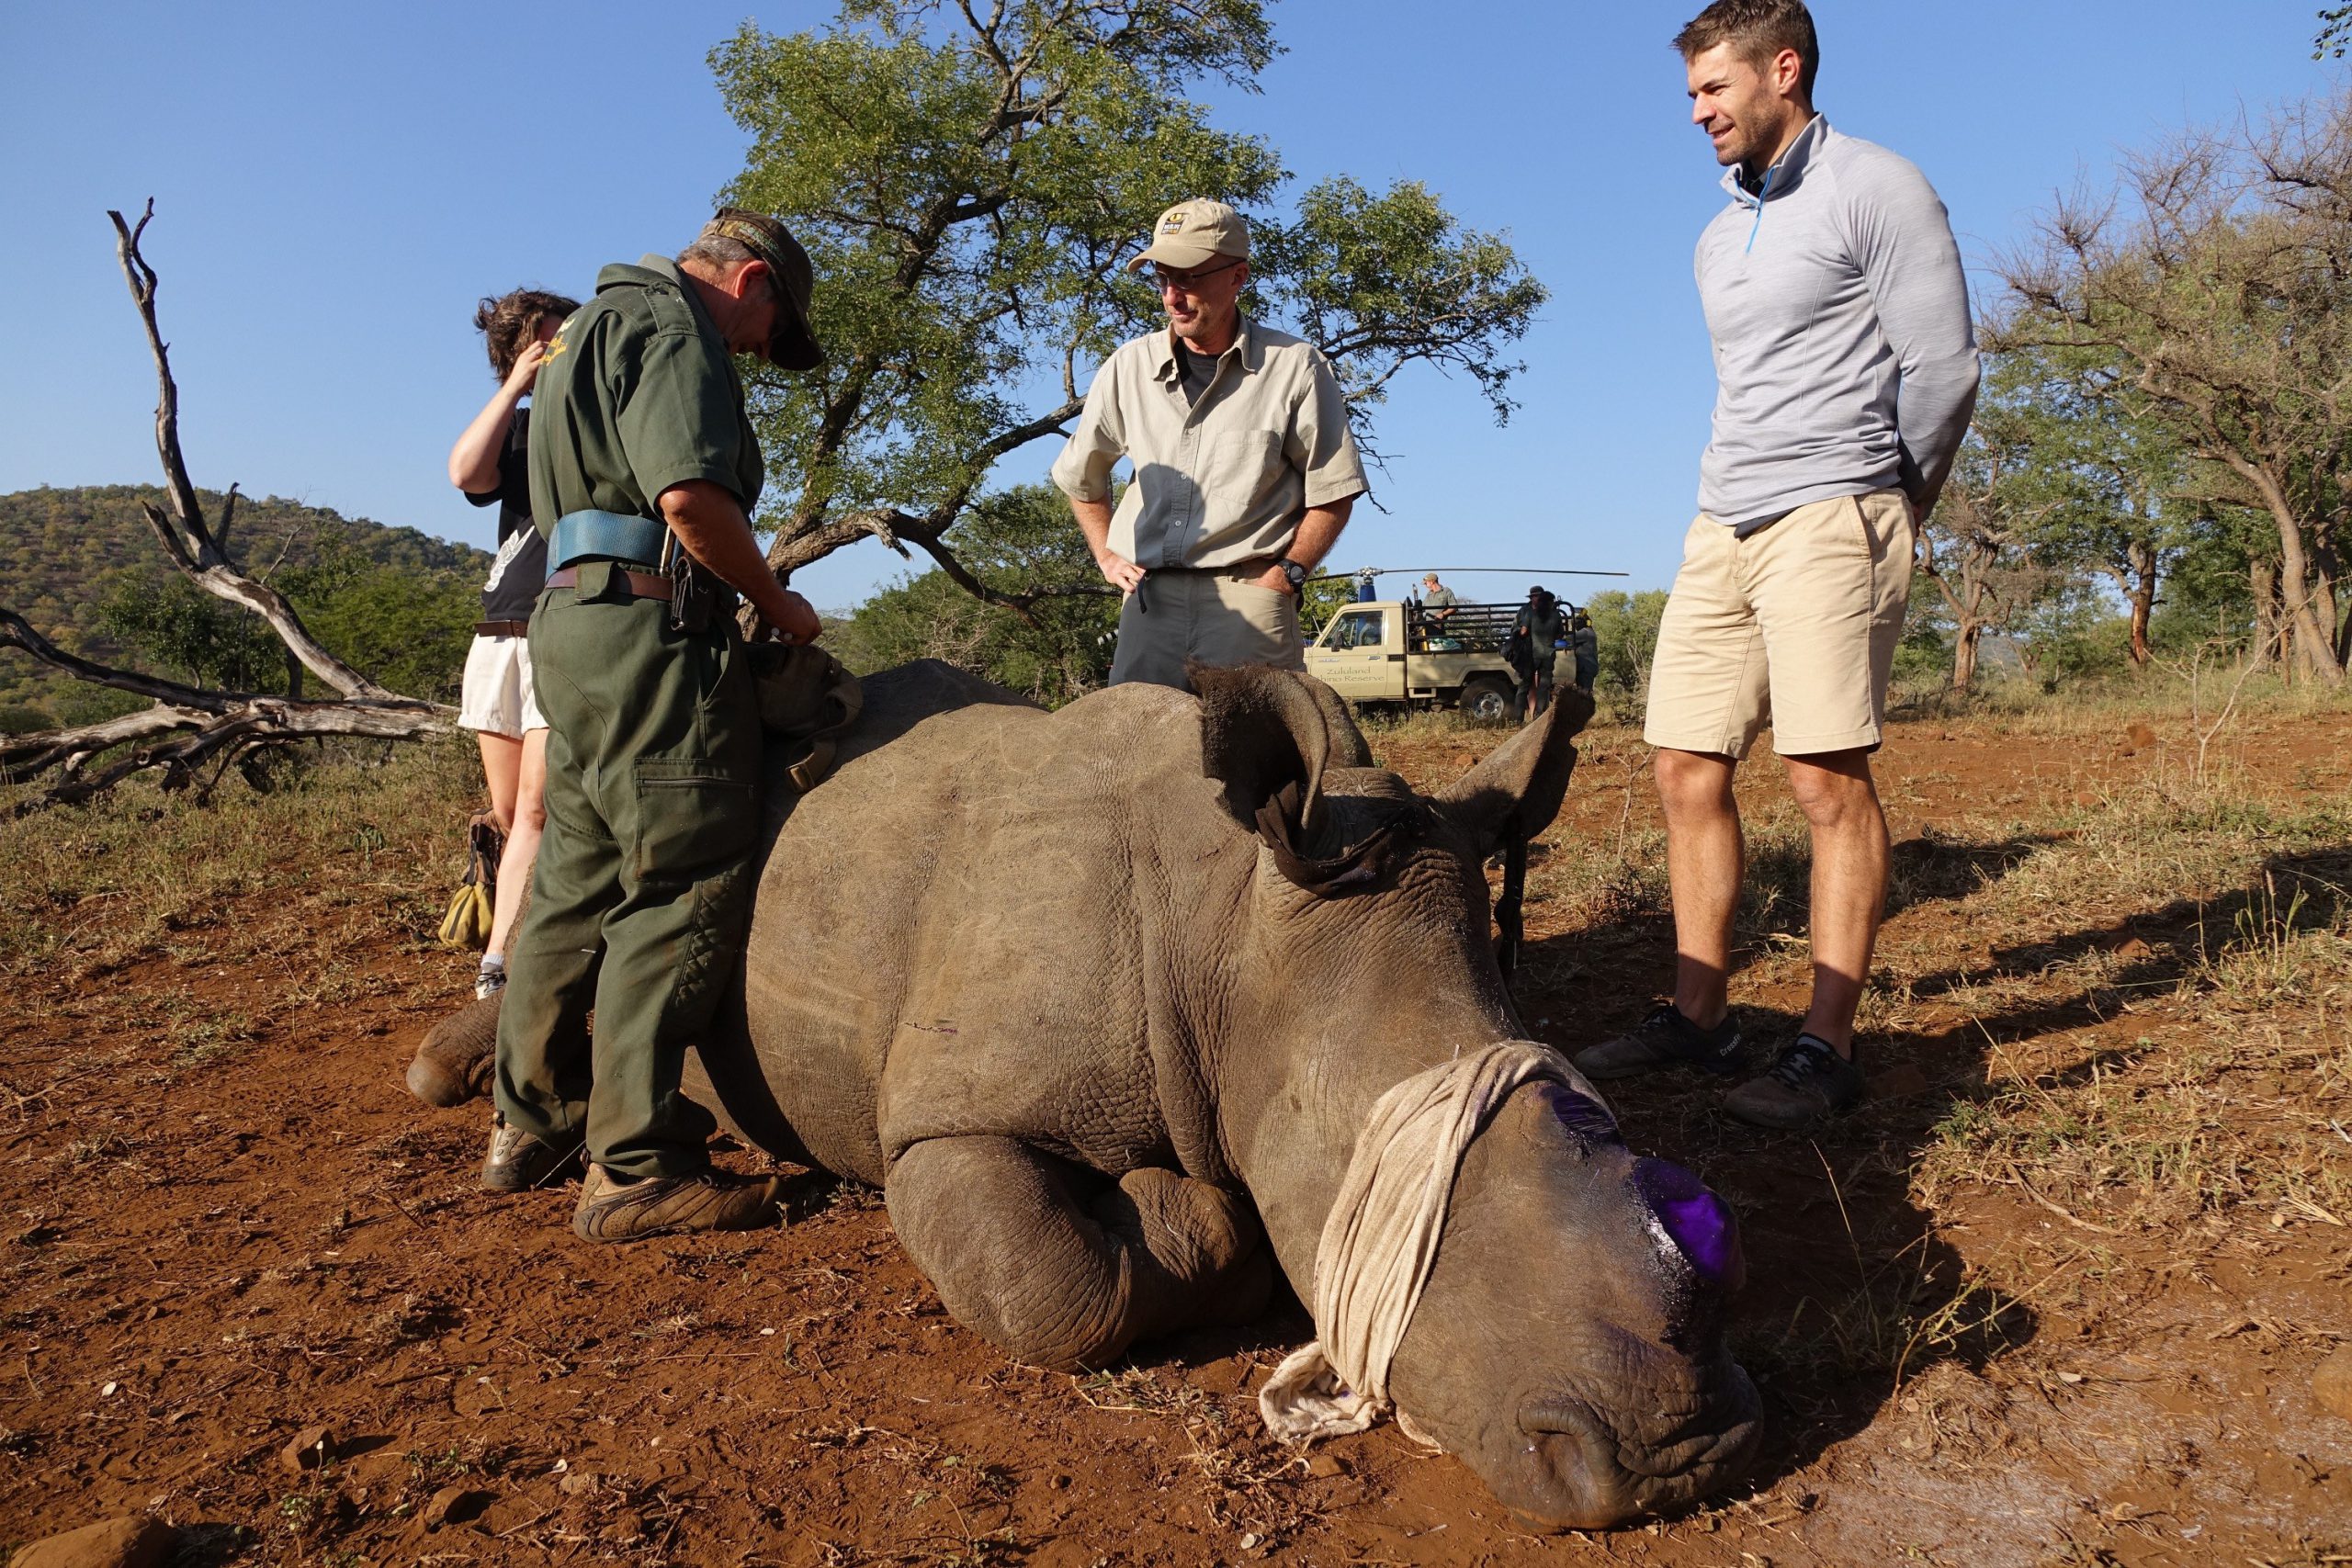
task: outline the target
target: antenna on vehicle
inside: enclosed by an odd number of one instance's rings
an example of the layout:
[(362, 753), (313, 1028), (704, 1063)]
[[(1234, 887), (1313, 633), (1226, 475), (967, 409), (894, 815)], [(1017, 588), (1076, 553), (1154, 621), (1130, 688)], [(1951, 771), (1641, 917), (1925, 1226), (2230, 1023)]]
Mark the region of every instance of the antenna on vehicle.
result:
[(1465, 575), (1475, 573), (1493, 573), (1521, 576), (1572, 575), (1623, 578), (1630, 576), (1629, 572), (1580, 569), (1430, 568), (1419, 569), (1362, 569), (1321, 573), (1307, 579), (1311, 581), (1355, 580), (1367, 576), (1410, 575), (1418, 571), (1434, 571), (1440, 574)]

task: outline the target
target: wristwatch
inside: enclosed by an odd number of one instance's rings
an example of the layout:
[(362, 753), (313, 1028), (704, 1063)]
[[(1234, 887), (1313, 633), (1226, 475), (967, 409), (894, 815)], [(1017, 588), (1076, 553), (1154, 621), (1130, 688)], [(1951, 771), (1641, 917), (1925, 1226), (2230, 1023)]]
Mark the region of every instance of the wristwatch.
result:
[(1300, 594), (1309, 575), (1309, 568), (1296, 561), (1286, 558), (1278, 561), (1278, 566), (1294, 595)]

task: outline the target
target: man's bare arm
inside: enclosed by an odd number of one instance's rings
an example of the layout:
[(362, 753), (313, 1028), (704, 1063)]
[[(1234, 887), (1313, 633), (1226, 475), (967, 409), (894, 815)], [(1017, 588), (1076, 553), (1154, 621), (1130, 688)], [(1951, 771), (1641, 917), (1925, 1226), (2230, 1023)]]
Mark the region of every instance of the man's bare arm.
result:
[(782, 587), (768, 566), (740, 502), (723, 487), (710, 480), (690, 480), (664, 490), (657, 499), (663, 519), (686, 553), (737, 591), (756, 608), (763, 619), (793, 644), (815, 641), (822, 627), (813, 609), (803, 597)]
[(1124, 592), (1133, 592), (1146, 575), (1141, 567), (1109, 549), (1108, 538), (1114, 510), (1108, 499), (1089, 501), (1072, 497), (1069, 499), (1074, 515), (1104, 579)]

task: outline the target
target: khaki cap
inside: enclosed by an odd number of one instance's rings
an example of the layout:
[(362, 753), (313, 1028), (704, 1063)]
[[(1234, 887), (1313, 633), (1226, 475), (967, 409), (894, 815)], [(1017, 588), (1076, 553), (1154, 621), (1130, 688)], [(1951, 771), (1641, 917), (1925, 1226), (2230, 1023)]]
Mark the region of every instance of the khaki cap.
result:
[(1220, 256), (1247, 259), (1250, 249), (1247, 223), (1234, 208), (1216, 200), (1193, 199), (1179, 203), (1164, 211), (1153, 227), (1151, 243), (1129, 264), (1129, 271), (1138, 271), (1156, 264), (1179, 270), (1190, 270)]
[(789, 371), (808, 370), (822, 363), (824, 356), (809, 325), (808, 311), (813, 285), (813, 269), (807, 254), (780, 220), (767, 214), (730, 207), (722, 209), (703, 229), (703, 237), (724, 237), (742, 244), (766, 265), (782, 304), (765, 356), (776, 367)]

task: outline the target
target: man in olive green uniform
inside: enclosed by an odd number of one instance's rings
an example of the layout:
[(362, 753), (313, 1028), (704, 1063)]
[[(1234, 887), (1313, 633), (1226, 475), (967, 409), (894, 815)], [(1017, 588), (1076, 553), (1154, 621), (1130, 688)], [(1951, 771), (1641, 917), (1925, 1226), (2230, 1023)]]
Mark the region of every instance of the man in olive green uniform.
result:
[(549, 579), (531, 621), (530, 644), (541, 705), (550, 724), (544, 837), (529, 915), (512, 953), (497, 1044), (494, 1126), (482, 1182), (499, 1191), (530, 1187), (560, 1168), (584, 1139), (589, 1162), (573, 1228), (585, 1238), (616, 1240), (688, 1230), (747, 1228), (774, 1219), (774, 1184), (714, 1171), (706, 1153), (713, 1118), (679, 1091), (684, 1051), (706, 1027), (739, 955), (753, 879), (761, 753), (758, 710), (729, 589), (752, 602), (772, 634), (802, 642), (818, 635), (815, 613), (770, 573), (747, 520), (761, 491), (763, 466), (731, 355), (753, 353), (786, 369), (808, 369), (822, 358), (807, 321), (811, 271), (804, 252), (774, 218), (727, 209), (674, 263), (659, 255), (602, 270), (594, 299), (567, 320), (547, 350), (537, 387), (528, 468), (534, 516), (550, 536)]

